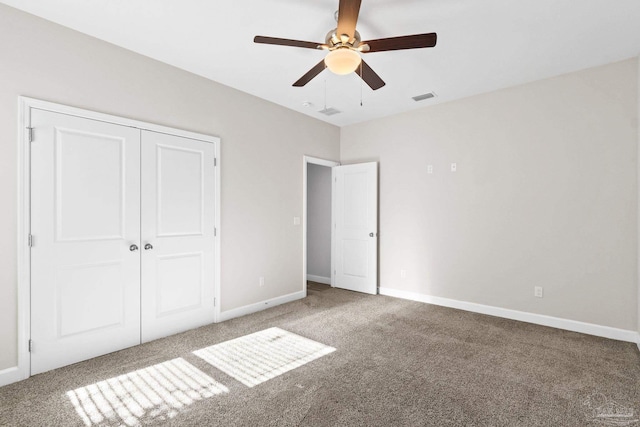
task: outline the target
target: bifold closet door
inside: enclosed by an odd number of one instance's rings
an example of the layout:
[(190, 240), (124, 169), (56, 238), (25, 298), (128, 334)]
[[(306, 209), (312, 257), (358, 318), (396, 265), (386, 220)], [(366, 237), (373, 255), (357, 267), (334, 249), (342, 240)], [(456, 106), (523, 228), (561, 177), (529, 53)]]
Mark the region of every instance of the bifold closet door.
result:
[(31, 233), (33, 237), (31, 283), (31, 373), (35, 374), (138, 344), (140, 340), (140, 245), (140, 130), (57, 113), (34, 109), (31, 118), (34, 136), (31, 146)]
[(142, 170), (141, 174), (142, 188), (141, 218), (142, 230), (142, 289), (142, 342), (148, 341), (214, 322), (214, 258), (215, 176), (214, 172), (215, 144), (192, 139), (148, 131), (141, 131)]

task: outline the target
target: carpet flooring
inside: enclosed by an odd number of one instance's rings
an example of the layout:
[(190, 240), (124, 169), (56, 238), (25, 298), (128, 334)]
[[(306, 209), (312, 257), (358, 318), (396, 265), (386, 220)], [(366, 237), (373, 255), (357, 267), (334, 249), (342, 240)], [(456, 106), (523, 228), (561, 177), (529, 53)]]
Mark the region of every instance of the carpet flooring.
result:
[[(382, 296), (370, 296), (336, 289), (314, 290), (304, 299), (219, 324), (211, 325), (31, 377), (25, 381), (0, 388), (0, 426), (118, 426), (122, 425), (201, 426), (588, 426), (619, 425), (640, 426), (640, 353), (634, 344), (615, 341), (535, 325)], [(259, 339), (259, 347), (246, 344)]]

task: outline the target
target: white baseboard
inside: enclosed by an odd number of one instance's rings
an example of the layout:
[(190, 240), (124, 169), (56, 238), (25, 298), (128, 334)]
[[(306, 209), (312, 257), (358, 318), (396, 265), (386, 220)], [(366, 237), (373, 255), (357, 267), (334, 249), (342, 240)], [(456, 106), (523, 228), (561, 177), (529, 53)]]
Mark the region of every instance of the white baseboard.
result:
[(491, 306), (462, 301), (399, 290), (389, 288), (381, 287), (378, 292), (383, 295), (452, 308), (499, 317), (577, 332), (621, 341), (637, 343), (640, 350), (640, 334), (636, 331), (620, 329), (577, 321), (549, 316)]
[(271, 299), (222, 312), (220, 314), (218, 322), (222, 322), (228, 320), (257, 312), (286, 303), (307, 297), (305, 291), (300, 291), (294, 293)]
[(12, 367), (0, 371), (0, 387), (25, 379), (22, 375), (18, 367)]
[(331, 281), (330, 277), (326, 277), (313, 275), (307, 274), (307, 280), (323, 284), (331, 285)]

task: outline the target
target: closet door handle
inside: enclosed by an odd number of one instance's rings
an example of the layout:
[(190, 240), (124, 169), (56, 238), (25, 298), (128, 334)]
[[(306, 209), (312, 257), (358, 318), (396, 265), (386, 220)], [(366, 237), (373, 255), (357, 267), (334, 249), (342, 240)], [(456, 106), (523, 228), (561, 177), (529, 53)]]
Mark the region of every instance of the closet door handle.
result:
[(147, 250), (152, 250), (153, 248), (153, 247), (150, 243), (146, 243), (148, 244), (145, 244), (144, 249)]
[(138, 250), (139, 249), (137, 245), (133, 244), (129, 247), (129, 250), (133, 252)]

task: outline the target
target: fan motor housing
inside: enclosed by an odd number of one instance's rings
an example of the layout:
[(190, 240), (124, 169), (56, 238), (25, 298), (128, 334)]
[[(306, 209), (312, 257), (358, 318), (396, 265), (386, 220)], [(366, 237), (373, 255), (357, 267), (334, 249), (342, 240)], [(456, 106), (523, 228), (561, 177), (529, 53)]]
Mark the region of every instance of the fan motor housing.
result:
[(337, 34), (337, 27), (328, 32), (325, 38), (325, 42), (329, 47), (330, 51), (331, 50), (343, 47), (352, 48), (357, 48), (361, 43), (361, 37), (358, 31), (354, 31), (354, 37), (345, 42), (343, 40), (340, 35)]

